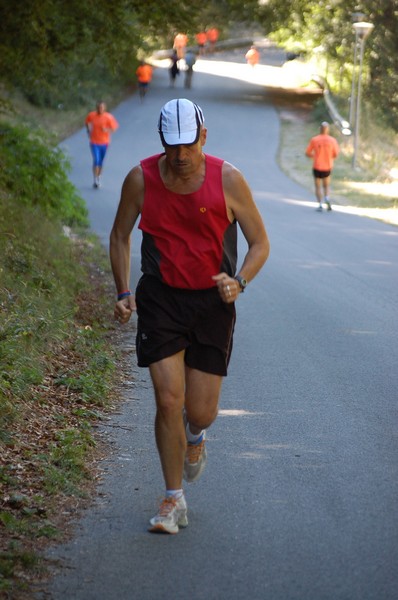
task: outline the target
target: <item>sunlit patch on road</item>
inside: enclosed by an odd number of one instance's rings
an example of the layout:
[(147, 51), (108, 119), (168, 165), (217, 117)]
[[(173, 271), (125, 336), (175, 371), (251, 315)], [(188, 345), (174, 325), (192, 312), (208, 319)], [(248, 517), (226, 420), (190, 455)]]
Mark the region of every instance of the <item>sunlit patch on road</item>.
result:
[(218, 415), (221, 416), (257, 416), (265, 413), (260, 412), (250, 411), (242, 409), (220, 409)]

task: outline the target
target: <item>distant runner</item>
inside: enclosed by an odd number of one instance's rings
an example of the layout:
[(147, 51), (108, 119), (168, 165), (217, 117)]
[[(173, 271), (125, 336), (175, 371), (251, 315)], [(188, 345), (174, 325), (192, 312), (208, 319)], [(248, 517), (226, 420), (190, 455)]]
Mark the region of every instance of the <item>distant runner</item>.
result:
[(213, 27), (206, 31), (207, 39), (208, 43), (209, 41), (210, 48), (210, 52), (214, 52), (215, 50), (216, 44), (218, 40), (219, 36), (219, 30), (215, 27)]
[(198, 46), (199, 51), (199, 55), (201, 56), (205, 54), (205, 47), (207, 40), (207, 35), (205, 31), (200, 31), (202, 32), (198, 32), (195, 36)]
[(143, 101), (148, 89), (149, 84), (152, 80), (153, 72), (152, 66), (143, 61), (142, 60), (140, 64), (136, 70), (136, 74), (138, 81), (139, 89), (139, 93), (141, 101)]
[(175, 49), (177, 53), (178, 59), (184, 58), (185, 52), (186, 47), (188, 42), (188, 38), (187, 34), (179, 33), (175, 36), (174, 40), (173, 49)]
[(196, 62), (196, 57), (193, 51), (189, 49), (186, 53), (185, 58), (186, 67), (184, 84), (186, 88), (191, 88), (193, 72), (193, 67)]
[(106, 104), (102, 101), (98, 101), (96, 110), (89, 113), (85, 119), (85, 123), (90, 142), (90, 146), (93, 158), (93, 173), (94, 179), (93, 188), (99, 188), (101, 184), (101, 175), (103, 167), (103, 163), (110, 141), (111, 133), (115, 131), (119, 126), (117, 121), (110, 113), (106, 112)]
[(259, 63), (260, 55), (256, 47), (253, 45), (247, 52), (245, 55), (245, 60), (246, 58), (247, 63), (253, 67), (257, 65)]
[(336, 139), (329, 135), (329, 123), (325, 121), (321, 123), (319, 135), (313, 137), (308, 144), (305, 155), (313, 159), (313, 173), (315, 185), (315, 195), (320, 206), (315, 210), (322, 211), (322, 188), (325, 203), (328, 211), (332, 210), (329, 196), (330, 192), (330, 188), (331, 174), (334, 160), (338, 155), (340, 150)]

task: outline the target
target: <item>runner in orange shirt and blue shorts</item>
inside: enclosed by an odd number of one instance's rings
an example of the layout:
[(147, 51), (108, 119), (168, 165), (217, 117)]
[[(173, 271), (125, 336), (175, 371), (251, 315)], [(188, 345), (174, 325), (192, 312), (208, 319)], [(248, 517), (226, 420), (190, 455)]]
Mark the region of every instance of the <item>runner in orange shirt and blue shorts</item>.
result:
[(90, 142), (90, 147), (93, 158), (93, 171), (94, 179), (93, 188), (99, 188), (101, 184), (100, 179), (103, 167), (103, 163), (110, 141), (111, 133), (115, 131), (119, 126), (117, 121), (110, 113), (106, 112), (106, 103), (100, 100), (97, 104), (96, 111), (92, 111), (86, 116), (85, 123)]
[[(324, 199), (328, 212), (332, 210), (329, 196), (330, 190), (330, 184), (331, 176), (334, 160), (338, 155), (340, 150), (336, 139), (329, 135), (329, 125), (325, 120), (320, 127), (320, 134), (311, 138), (306, 150), (305, 155), (313, 159), (313, 173), (315, 185), (315, 192), (317, 200), (319, 204), (317, 211), (322, 211), (322, 200)], [(322, 197), (322, 188), (323, 190), (323, 198)]]

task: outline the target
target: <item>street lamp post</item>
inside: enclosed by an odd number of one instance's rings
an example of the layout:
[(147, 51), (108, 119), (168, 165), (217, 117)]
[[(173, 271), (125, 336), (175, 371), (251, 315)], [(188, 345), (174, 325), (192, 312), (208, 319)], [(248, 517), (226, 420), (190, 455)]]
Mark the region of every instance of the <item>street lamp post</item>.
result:
[(355, 28), (355, 36), (354, 57), (352, 79), (351, 91), (349, 111), (349, 122), (352, 129), (354, 119), (354, 115), (355, 93), (356, 73), (358, 48), (358, 33)]
[[(349, 108), (349, 122), (351, 130), (353, 130), (355, 109), (355, 93), (356, 75), (357, 69), (358, 47), (358, 30), (356, 27), (355, 32), (354, 57), (353, 62), (352, 80), (350, 101)], [(364, 21), (365, 14), (360, 12), (355, 12), (351, 14), (352, 23), (356, 23)]]
[(361, 91), (362, 70), (365, 41), (368, 36), (374, 28), (373, 24), (361, 21), (353, 24), (356, 38), (356, 46), (359, 39), (360, 49), (358, 81), (355, 116), (354, 139), (354, 149), (353, 154), (352, 167), (356, 169), (357, 160), (357, 156), (359, 141), (360, 113)]

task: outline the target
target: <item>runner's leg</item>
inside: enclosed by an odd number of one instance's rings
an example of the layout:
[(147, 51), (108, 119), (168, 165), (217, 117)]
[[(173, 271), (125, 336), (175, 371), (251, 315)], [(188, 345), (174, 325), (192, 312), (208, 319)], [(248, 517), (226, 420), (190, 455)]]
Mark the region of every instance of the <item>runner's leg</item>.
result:
[(315, 193), (317, 200), (321, 206), (322, 202), (322, 179), (317, 177), (314, 177), (315, 187)]
[(185, 366), (186, 389), (185, 396), (185, 407), (187, 420), (190, 425), (190, 429), (193, 434), (198, 434), (202, 430), (207, 428), (213, 423), (217, 416), (218, 412), (218, 404), (222, 383), (222, 377), (217, 375), (207, 373)]
[(168, 357), (150, 365), (150, 372), (154, 388), (157, 409), (155, 423), (155, 436), (165, 482), (166, 489), (182, 489), (182, 479), (184, 459), (186, 450), (186, 440), (182, 413), (185, 397), (185, 383), (184, 350), (172, 356)]
[(330, 188), (330, 176), (323, 178), (323, 186), (324, 196), (325, 198), (329, 198)]

